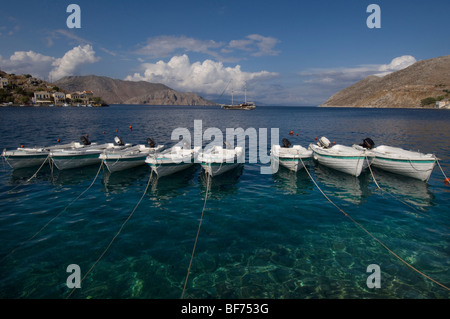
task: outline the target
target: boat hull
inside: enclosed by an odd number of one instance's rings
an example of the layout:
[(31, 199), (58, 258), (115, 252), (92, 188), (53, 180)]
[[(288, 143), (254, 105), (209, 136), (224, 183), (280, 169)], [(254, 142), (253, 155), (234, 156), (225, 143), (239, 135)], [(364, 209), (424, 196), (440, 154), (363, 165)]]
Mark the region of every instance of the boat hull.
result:
[(380, 146), (372, 151), (374, 158), (372, 164), (373, 166), (389, 172), (417, 179), (427, 182), (434, 168), (437, 159), (431, 154), (426, 155), (421, 153), (408, 151), (398, 148), (392, 147)]
[[(4, 152), (3, 156), (5, 160), (10, 167), (14, 169), (26, 168), (29, 167), (38, 166), (42, 165), (47, 158), (48, 158), (49, 152), (41, 153), (36, 153), (34, 154), (30, 153), (18, 152), (12, 151), (14, 152)], [(24, 153), (22, 154), (16, 154), (18, 153)]]
[[(311, 143), (310, 148), (313, 152), (313, 158), (319, 162), (319, 164), (323, 165), (348, 174), (353, 175), (357, 177), (361, 174), (362, 170), (368, 166), (367, 159), (369, 159), (369, 164), (373, 159), (367, 155), (362, 151), (360, 152), (349, 147), (338, 145), (336, 145), (329, 149), (324, 149)], [(338, 148), (342, 150), (342, 152), (335, 152)]]
[(63, 170), (77, 168), (97, 164), (101, 163), (101, 159), (99, 157), (101, 151), (89, 154), (74, 154), (70, 155), (58, 154), (51, 154), (51, 158), (54, 164), (59, 170)]
[(211, 150), (206, 150), (198, 155), (197, 159), (200, 163), (202, 167), (208, 175), (213, 176), (217, 176), (234, 169), (243, 164), (245, 160), (244, 155), (243, 148), (238, 146), (233, 149), (225, 149), (220, 146), (214, 146)]
[(151, 154), (147, 157), (145, 161), (151, 168), (153, 172), (157, 174), (158, 178), (176, 173), (186, 169), (194, 165), (194, 159), (199, 149), (198, 147), (191, 150), (187, 149), (183, 149), (177, 146), (164, 152), (156, 154)]
[(147, 163), (150, 167), (154, 173), (156, 173), (158, 177), (168, 176), (169, 175), (179, 172), (188, 168), (194, 165), (194, 163), (151, 163), (147, 162)]
[(213, 176), (217, 176), (234, 169), (243, 164), (241, 163), (201, 163), (202, 168), (204, 169), (207, 174)]
[(144, 165), (145, 165), (145, 161), (147, 157), (147, 155), (142, 155), (134, 157), (122, 157), (122, 158), (111, 156), (104, 158), (102, 158), (103, 153), (102, 155), (100, 155), (101, 159), (111, 173), (125, 170), (139, 166)]
[(16, 169), (24, 168), (43, 165), (45, 161), (49, 156), (51, 150), (61, 149), (65, 149), (73, 147), (77, 144), (75, 143), (68, 143), (70, 144), (57, 145), (46, 147), (19, 148), (15, 150), (5, 150), (2, 152), (2, 156), (11, 168)]
[(164, 149), (164, 145), (160, 145), (153, 148), (149, 148), (143, 145), (137, 145), (132, 147), (126, 148), (124, 150), (114, 151), (105, 151), (104, 153), (100, 154), (100, 158), (105, 165), (111, 173), (125, 170), (139, 166), (145, 165), (145, 160), (149, 154), (154, 154), (159, 151)]
[(296, 172), (302, 169), (304, 166), (302, 162), (311, 158), (313, 154), (313, 152), (299, 145), (295, 145), (291, 148), (283, 148), (278, 145), (273, 145), (271, 151), (271, 157), (272, 167), (276, 168), (278, 167), (277, 163), (282, 166), (292, 171)]

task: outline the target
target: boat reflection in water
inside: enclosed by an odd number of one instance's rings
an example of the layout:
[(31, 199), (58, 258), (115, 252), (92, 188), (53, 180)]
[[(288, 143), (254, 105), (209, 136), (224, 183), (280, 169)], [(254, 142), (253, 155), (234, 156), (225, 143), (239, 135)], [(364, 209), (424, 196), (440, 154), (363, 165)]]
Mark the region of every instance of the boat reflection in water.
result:
[(373, 167), (372, 168), (373, 174), (377, 182), (383, 191), (396, 197), (415, 207), (420, 207), (424, 208), (432, 205), (434, 198), (433, 194), (428, 190), (428, 183), (425, 183), (421, 180), (392, 173)]
[(242, 174), (244, 169), (244, 165), (239, 165), (233, 169), (222, 174), (214, 177), (213, 178), (204, 171), (203, 169), (198, 178), (202, 195), (206, 194), (209, 182), (209, 187), (208, 198), (220, 199), (229, 195), (237, 192), (239, 179)]
[(368, 172), (364, 172), (358, 177), (353, 176), (327, 167), (323, 165), (316, 165), (314, 169), (316, 180), (321, 188), (328, 194), (332, 192), (331, 196), (334, 196), (351, 203), (358, 204), (362, 203), (371, 193), (368, 186), (371, 180)]
[(148, 191), (148, 195), (152, 197), (152, 199), (157, 201), (162, 200), (168, 200), (175, 197), (185, 194), (185, 189), (193, 185), (194, 184), (195, 176), (198, 171), (198, 165), (193, 165), (172, 175), (168, 178), (159, 178), (153, 170), (153, 174)]
[[(309, 194), (313, 188), (313, 184), (307, 172), (303, 169), (297, 172), (288, 169), (288, 168), (280, 166), (277, 172), (271, 176), (273, 177), (275, 187), (279, 189), (288, 194)], [(310, 165), (307, 165), (305, 160), (306, 169), (310, 170)]]
[(105, 188), (105, 193), (125, 193), (127, 190), (127, 188), (135, 184), (139, 183), (143, 184), (143, 190), (144, 190), (150, 174), (151, 172), (147, 166), (140, 166), (129, 170), (119, 171), (112, 173), (108, 169), (104, 168), (102, 182)]

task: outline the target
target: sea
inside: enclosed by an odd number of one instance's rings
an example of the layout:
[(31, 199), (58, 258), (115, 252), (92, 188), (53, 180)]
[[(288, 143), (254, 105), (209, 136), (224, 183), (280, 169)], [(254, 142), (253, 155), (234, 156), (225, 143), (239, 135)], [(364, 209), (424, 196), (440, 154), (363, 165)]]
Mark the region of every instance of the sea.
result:
[[(146, 165), (111, 174), (102, 164), (62, 171), (49, 165), (13, 170), (3, 160), (0, 172), (0, 299), (181, 299), (333, 299), (449, 299), (450, 280), (450, 186), (444, 182), (445, 176), (450, 176), (450, 111), (437, 109), (379, 109), (261, 106), (251, 111), (224, 110), (217, 106), (176, 106), (113, 105), (106, 107), (0, 107), (0, 150), (20, 147), (49, 146), (77, 141), (86, 134), (93, 143), (112, 142), (117, 135), (126, 143), (145, 144), (147, 137), (168, 147), (179, 142), (181, 132), (203, 138), (211, 131), (225, 133), (227, 129), (255, 130), (259, 136), (256, 142), (249, 136), (245, 139), (246, 157), (257, 144), (259, 158), (223, 175), (208, 179), (198, 164), (182, 172), (157, 179)], [(306, 147), (323, 136), (338, 144), (353, 145), (369, 137), (378, 145), (388, 145), (435, 154), (440, 160), (427, 183), (376, 169), (365, 171), (357, 178), (320, 165), (312, 160), (306, 162), (306, 168), (296, 173), (281, 167), (275, 174), (261, 174), (272, 144), (280, 143), (283, 138)], [(270, 132), (278, 132), (278, 140), (271, 140)], [(196, 123), (201, 123), (201, 131), (195, 132)], [(204, 146), (212, 141), (202, 140)]]

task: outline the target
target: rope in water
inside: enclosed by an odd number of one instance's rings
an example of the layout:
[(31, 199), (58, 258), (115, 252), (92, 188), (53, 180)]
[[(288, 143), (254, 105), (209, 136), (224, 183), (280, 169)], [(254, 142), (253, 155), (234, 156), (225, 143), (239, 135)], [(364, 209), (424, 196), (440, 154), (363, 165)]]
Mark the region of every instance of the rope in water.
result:
[(304, 168), (315, 185), (325, 198), (334, 206), (360, 228), (376, 241), (391, 254), (406, 265), (424, 277), (428, 279), (447, 290), (450, 290), (449, 288), (435, 280), (430, 277), (414, 267), (399, 256), (395, 253), (380, 240), (377, 238), (359, 223), (356, 221), (348, 214), (333, 202), (322, 190), (316, 182), (311, 175), (309, 171), (306, 167), (302, 159), (300, 159)]
[(210, 187), (211, 179), (211, 175), (207, 173), (207, 186), (204, 203), (198, 228), (197, 233), (194, 244), (188, 269), (181, 297), (182, 300), (184, 297), (185, 291), (191, 268), (192, 263), (194, 256), (197, 243), (203, 218), (207, 200), (208, 194)]
[[(150, 184), (152, 180), (153, 172), (153, 170), (150, 174), (146, 187), (140, 199), (132, 211), (127, 218), (122, 224), (120, 228), (104, 250), (98, 258), (91, 267), (86, 273), (80, 281), (80, 285), (84, 280), (87, 276), (93, 270), (100, 260), (101, 260), (112, 245), (115, 240), (119, 235), (128, 221), (129, 221), (136, 210), (142, 201), (144, 197), (148, 190)], [(66, 298), (66, 299), (70, 298), (73, 293), (77, 288), (73, 288), (72, 290)]]
[[(367, 164), (373, 180), (379, 190), (383, 193), (385, 193), (389, 195), (395, 199), (408, 207), (412, 209), (421, 215), (423, 215), (428, 217), (430, 216), (415, 207), (412, 206), (406, 202), (399, 198), (393, 194), (381, 188), (376, 179), (375, 178), (374, 174), (367, 156), (366, 155)], [(449, 227), (446, 225), (439, 222), (438, 221), (439, 224), (448, 229)]]
[(445, 179), (445, 181), (448, 181), (449, 180), (443, 170), (438, 159), (436, 157), (436, 161)]
[(414, 207), (410, 205), (406, 202), (398, 198), (392, 194), (387, 192), (382, 189), (375, 178), (374, 174), (367, 156), (366, 155), (366, 159), (368, 166), (369, 170), (371, 174), (372, 178), (378, 189), (385, 193), (389, 194), (391, 196), (395, 199), (399, 201), (410, 208), (421, 214), (423, 214), (424, 213), (420, 211)]
[(50, 157), (50, 153), (45, 159), (36, 172), (28, 179), (23, 183), (17, 185), (13, 188), (5, 192), (6, 193), (10, 192), (14, 190), (20, 186), (28, 183), (34, 178), (36, 177), (38, 173), (49, 159)]
[(59, 213), (49, 221), (39, 230), (32, 236), (28, 239), (23, 242), (0, 260), (0, 263), (22, 246), (26, 243), (32, 240), (40, 233), (52, 222), (64, 212), (76, 201), (92, 187), (96, 180), (98, 176), (103, 165), (103, 163), (101, 163), (101, 164), (94, 179), (86, 190), (85, 190), (73, 200)]

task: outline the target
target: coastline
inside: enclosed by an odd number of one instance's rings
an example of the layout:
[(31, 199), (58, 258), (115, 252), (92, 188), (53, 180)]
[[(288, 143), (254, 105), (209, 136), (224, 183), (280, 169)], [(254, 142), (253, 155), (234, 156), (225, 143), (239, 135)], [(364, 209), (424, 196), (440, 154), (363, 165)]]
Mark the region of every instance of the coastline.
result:
[(440, 108), (433, 106), (407, 106), (403, 107), (387, 106), (351, 106), (331, 105), (319, 105), (316, 107), (325, 108), (327, 107), (332, 108), (355, 108), (376, 109), (450, 109), (450, 107), (444, 107)]

